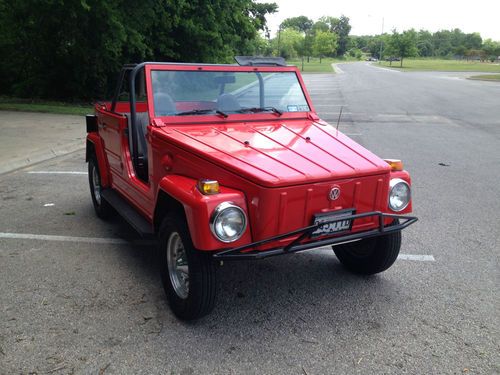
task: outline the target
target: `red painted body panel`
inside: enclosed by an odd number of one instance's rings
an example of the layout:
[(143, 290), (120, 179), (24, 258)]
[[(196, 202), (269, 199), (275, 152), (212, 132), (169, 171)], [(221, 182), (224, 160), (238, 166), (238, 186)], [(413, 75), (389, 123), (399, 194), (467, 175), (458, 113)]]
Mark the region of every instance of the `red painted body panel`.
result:
[[(182, 204), (184, 208), (194, 246), (201, 250), (209, 250), (221, 248), (221, 243), (212, 235), (207, 220), (218, 205), (223, 202), (233, 202), (247, 212), (245, 198), (243, 193), (239, 191), (225, 187), (221, 187), (220, 193), (216, 195), (210, 196), (204, 195), (196, 188), (197, 180), (182, 176), (176, 175), (167, 175), (159, 183), (160, 188)], [(248, 230), (239, 240), (232, 243), (232, 246), (244, 245), (251, 242), (251, 236)]]
[(89, 133), (87, 136), (87, 141), (93, 144), (101, 176), (101, 183), (103, 187), (109, 187), (111, 184), (110, 177), (106, 155), (104, 151), (104, 145), (102, 139), (98, 133)]
[[(109, 111), (110, 105), (108, 102), (105, 106), (96, 106), (96, 111), (100, 137), (104, 151), (110, 179), (109, 186), (118, 191), (126, 199), (144, 216), (151, 221), (153, 217), (156, 197), (155, 191), (151, 190), (150, 185), (137, 178), (135, 174), (130, 155), (130, 151), (128, 137), (126, 133), (128, 126), (128, 122), (126, 117), (119, 113), (114, 113)], [(117, 109), (126, 112), (130, 110), (128, 103), (117, 103)], [(141, 109), (145, 109), (145, 103), (142, 103)], [(140, 102), (137, 107), (141, 107)]]
[[(110, 174), (109, 185), (115, 189), (152, 224), (159, 190), (164, 191), (183, 205), (194, 244), (200, 250), (218, 250), (247, 244), (292, 231), (312, 224), (314, 214), (353, 208), (358, 213), (378, 211), (394, 214), (388, 207), (389, 180), (396, 177), (411, 183), (409, 175), (406, 171), (392, 172), (387, 163), (317, 117), (299, 73), (295, 67), (264, 67), (160, 65), (146, 65), (146, 90), (149, 99), (147, 103), (137, 103), (137, 112), (154, 113), (150, 71), (156, 69), (179, 70), (255, 71), (295, 71), (310, 107), (311, 112), (287, 112), (278, 117), (275, 113), (233, 114), (226, 118), (215, 115), (150, 117), (146, 138), (148, 146), (149, 178), (147, 184), (136, 177), (130, 156), (126, 117), (119, 113), (112, 113), (110, 103), (95, 107), (99, 123), (106, 122), (106, 128), (88, 136), (97, 149), (100, 169)], [(210, 217), (215, 207), (224, 200), (234, 202), (247, 213), (249, 224), (242, 238), (232, 244), (224, 244), (216, 239), (209, 229)], [(196, 187), (197, 181), (203, 178), (218, 180), (221, 186), (220, 195), (202, 195)], [(374, 218), (355, 219), (352, 231), (356, 232), (374, 228), (378, 224)], [(341, 189), (341, 197), (333, 202), (327, 196), (334, 184)], [(116, 112), (130, 113), (129, 103), (117, 103)], [(177, 104), (177, 110), (188, 110), (193, 107), (188, 101)], [(410, 213), (411, 204), (398, 214)], [(208, 102), (202, 105), (208, 109), (212, 104)], [(265, 246), (269, 248), (279, 245), (274, 243)]]
[(280, 118), (273, 121), (265, 121), (254, 123), (231, 123), (197, 126), (170, 126), (161, 128), (170, 142), (180, 145), (194, 153), (201, 153), (212, 162), (223, 166), (262, 186), (278, 187), (383, 173), (390, 171), (388, 164), (329, 125), (308, 120), (284, 120)]

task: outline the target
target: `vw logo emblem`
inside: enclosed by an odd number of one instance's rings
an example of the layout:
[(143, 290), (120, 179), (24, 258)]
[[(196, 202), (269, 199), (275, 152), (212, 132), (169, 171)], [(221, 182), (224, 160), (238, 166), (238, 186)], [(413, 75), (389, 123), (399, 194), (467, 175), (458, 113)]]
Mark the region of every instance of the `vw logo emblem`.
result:
[(335, 186), (333, 187), (332, 187), (329, 193), (329, 199), (333, 201), (339, 198), (340, 196), (340, 187), (336, 186)]

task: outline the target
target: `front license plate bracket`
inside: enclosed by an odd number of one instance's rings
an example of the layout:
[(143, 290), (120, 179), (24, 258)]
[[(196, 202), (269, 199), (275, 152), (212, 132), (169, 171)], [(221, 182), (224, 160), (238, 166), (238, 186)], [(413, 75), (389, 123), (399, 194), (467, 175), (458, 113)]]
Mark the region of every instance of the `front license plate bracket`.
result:
[(351, 216), (355, 214), (355, 209), (345, 209), (343, 210), (331, 212), (315, 214), (313, 218), (313, 225), (323, 224), (318, 226), (311, 234), (311, 238), (327, 235), (339, 234), (352, 230), (353, 220)]

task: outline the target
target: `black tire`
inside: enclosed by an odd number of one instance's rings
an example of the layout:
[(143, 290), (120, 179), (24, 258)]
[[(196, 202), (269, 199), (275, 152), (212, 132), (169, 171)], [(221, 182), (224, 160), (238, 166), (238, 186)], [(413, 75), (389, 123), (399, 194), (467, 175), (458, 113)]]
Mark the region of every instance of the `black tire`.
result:
[[(159, 232), (159, 260), (162, 283), (171, 309), (178, 318), (186, 321), (199, 319), (212, 311), (215, 304), (216, 290), (216, 265), (210, 254), (194, 248), (185, 218), (180, 215), (167, 215), (161, 224)], [(177, 268), (185, 267), (186, 263), (188, 268), (178, 272)], [(174, 250), (179, 241), (182, 249)], [(186, 288), (185, 277), (188, 279)], [(171, 265), (169, 270), (169, 259)]]
[(334, 252), (341, 263), (350, 271), (357, 274), (370, 275), (382, 272), (391, 267), (398, 257), (401, 245), (401, 232), (399, 231), (386, 235), (370, 238), (333, 247)]
[(111, 205), (103, 198), (101, 194), (102, 190), (101, 181), (101, 177), (97, 161), (96, 161), (95, 157), (91, 157), (88, 162), (88, 174), (89, 184), (93, 205), (97, 216), (102, 219), (106, 219), (112, 216), (115, 212)]

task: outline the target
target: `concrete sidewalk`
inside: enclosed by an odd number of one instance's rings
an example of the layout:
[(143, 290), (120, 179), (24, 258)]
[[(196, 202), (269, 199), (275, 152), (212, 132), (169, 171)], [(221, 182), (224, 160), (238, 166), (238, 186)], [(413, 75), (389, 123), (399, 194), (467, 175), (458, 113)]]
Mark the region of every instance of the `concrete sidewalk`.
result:
[(0, 174), (2, 174), (61, 155), (85, 148), (85, 116), (79, 116), (40, 113), (5, 111), (0, 111)]

